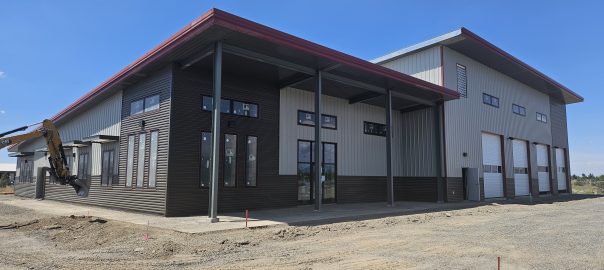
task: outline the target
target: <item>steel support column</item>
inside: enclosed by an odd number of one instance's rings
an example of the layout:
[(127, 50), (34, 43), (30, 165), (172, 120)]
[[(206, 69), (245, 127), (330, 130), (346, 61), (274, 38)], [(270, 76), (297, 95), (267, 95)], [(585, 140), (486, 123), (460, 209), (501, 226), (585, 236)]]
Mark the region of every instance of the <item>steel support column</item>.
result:
[(314, 160), (315, 158), (314, 169), (315, 178), (314, 187), (314, 194), (315, 198), (314, 209), (316, 211), (320, 211), (321, 207), (322, 199), (322, 171), (321, 164), (322, 166), (321, 137), (321, 106), (322, 84), (322, 71), (317, 71), (316, 74), (315, 105), (315, 125)]
[(386, 148), (387, 162), (386, 166), (387, 170), (387, 206), (394, 206), (393, 181), (392, 155), (392, 94), (390, 89), (386, 89), (386, 104), (385, 108), (386, 116)]
[(213, 102), (212, 129), (211, 128), (212, 136), (212, 151), (211, 156), (212, 168), (210, 172), (211, 177), (209, 203), (209, 214), (210, 222), (214, 223), (219, 221), (217, 214), (218, 190), (218, 180), (220, 139), (221, 107), (221, 93), (222, 71), (222, 43), (217, 41), (215, 45), (214, 55)]
[(442, 139), (442, 134), (441, 111), (443, 108), (443, 104), (441, 103), (433, 107), (434, 114), (434, 118), (435, 146), (435, 159), (437, 182), (437, 202), (444, 202), (444, 193), (445, 187), (443, 175), (442, 160), (443, 160), (442, 153), (442, 146), (443, 148)]

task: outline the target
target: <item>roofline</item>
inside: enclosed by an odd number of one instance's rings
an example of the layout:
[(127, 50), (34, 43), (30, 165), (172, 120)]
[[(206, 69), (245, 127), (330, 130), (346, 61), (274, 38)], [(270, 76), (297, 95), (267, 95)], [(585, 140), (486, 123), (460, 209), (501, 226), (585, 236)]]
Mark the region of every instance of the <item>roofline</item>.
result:
[(484, 47), (498, 54), (504, 58), (515, 63), (520, 67), (530, 72), (544, 80), (556, 86), (574, 96), (582, 102), (584, 98), (578, 94), (541, 72), (491, 43), (466, 28), (462, 27), (462, 28), (417, 44), (413, 45), (377, 58), (371, 61), (372, 62), (378, 64), (391, 61), (417, 51), (426, 49), (434, 46), (441, 45), (447, 46), (444, 42), (457, 37), (464, 37), (472, 40)]
[(218, 9), (212, 8), (172, 36), (99, 85), (51, 118), (54, 122), (60, 120), (76, 109), (80, 107), (109, 87), (114, 85), (125, 77), (144, 67), (155, 59), (161, 56), (196, 33), (204, 30), (214, 25), (219, 25), (241, 33), (249, 35), (323, 57), (359, 69), (406, 83), (422, 89), (438, 93), (453, 98), (458, 98), (460, 93), (387, 68), (370, 62), (297, 37), (237, 16)]

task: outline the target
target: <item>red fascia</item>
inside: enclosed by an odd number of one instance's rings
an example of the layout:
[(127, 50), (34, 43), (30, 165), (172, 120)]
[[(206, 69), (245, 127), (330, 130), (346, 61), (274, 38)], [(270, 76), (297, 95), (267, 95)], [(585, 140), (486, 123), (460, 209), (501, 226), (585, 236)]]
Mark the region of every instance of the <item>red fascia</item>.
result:
[(320, 56), (359, 69), (406, 83), (422, 89), (439, 93), (452, 98), (458, 98), (460, 93), (422, 80), (340, 52), (257, 23), (242, 18), (218, 9), (211, 9), (204, 14), (141, 57), (117, 73), (50, 119), (57, 121), (79, 106), (100, 93), (106, 88), (114, 85), (127, 75), (134, 73), (143, 68), (147, 64), (160, 57), (179, 44), (188, 40), (197, 33), (201, 32), (214, 25), (219, 25), (241, 33), (286, 46), (308, 53)]
[(549, 82), (566, 91), (576, 97), (582, 101), (585, 99), (579, 95), (546, 75), (540, 72), (534, 68), (508, 53), (489, 42), (467, 29), (462, 27), (461, 29), (462, 35), (476, 42), (492, 51), (513, 62), (522, 67), (528, 71), (540, 77), (544, 80)]

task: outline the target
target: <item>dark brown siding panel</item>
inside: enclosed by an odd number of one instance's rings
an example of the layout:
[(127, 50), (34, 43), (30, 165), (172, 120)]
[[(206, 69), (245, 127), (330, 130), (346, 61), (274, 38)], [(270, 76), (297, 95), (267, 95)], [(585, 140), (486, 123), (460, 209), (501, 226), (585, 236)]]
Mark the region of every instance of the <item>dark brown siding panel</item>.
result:
[[(80, 198), (76, 196), (72, 187), (46, 182), (46, 198), (61, 201), (73, 202), (161, 214), (165, 214), (165, 194), (167, 178), (167, 166), (171, 83), (172, 74), (171, 67), (167, 67), (153, 74), (124, 90), (122, 101), (122, 110), (120, 138), (119, 142), (109, 143), (101, 145), (101, 154), (95, 159), (92, 155), (91, 147), (79, 148), (80, 153), (91, 153), (89, 170), (94, 162), (101, 164), (102, 160), (102, 151), (110, 149), (116, 149), (116, 161), (118, 165), (118, 174), (119, 184), (114, 184), (110, 187), (101, 186), (101, 175), (91, 175), (91, 188), (88, 198)], [(133, 188), (125, 187), (126, 179), (127, 151), (128, 135), (143, 133), (147, 134), (146, 142), (144, 188), (135, 188), (137, 183), (133, 182)], [(150, 131), (159, 130), (158, 150), (157, 183), (157, 188), (147, 188), (149, 155)], [(129, 116), (131, 101), (150, 96), (160, 93), (160, 110), (135, 116)], [(134, 177), (136, 177), (138, 142), (136, 140), (134, 171)], [(144, 119), (145, 125), (143, 129), (140, 124)]]
[[(375, 202), (386, 201), (386, 177), (380, 176), (338, 176), (337, 181), (337, 203)], [(400, 201), (437, 201), (437, 189), (435, 177), (394, 177), (394, 192), (395, 200)]]
[[(250, 118), (232, 115), (222, 114), (219, 179), (219, 211), (240, 211), (246, 209), (271, 208), (293, 206), (297, 205), (297, 182), (295, 177), (278, 175), (279, 109), (279, 89), (274, 85), (262, 83), (256, 78), (245, 78), (240, 75), (224, 73), (222, 94), (223, 98), (230, 98), (259, 104), (259, 118)], [(201, 111), (202, 95), (212, 95), (211, 73), (190, 68), (185, 70), (176, 69), (174, 76), (174, 85), (172, 97), (173, 106), (171, 116), (169, 174), (166, 216), (177, 216), (203, 214), (207, 213), (208, 203), (208, 190), (200, 188), (200, 143), (202, 131), (211, 132), (211, 112)], [(223, 188), (223, 165), (224, 133), (237, 134), (237, 182), (236, 187)], [(246, 145), (245, 140), (248, 135), (256, 136), (258, 140), (258, 172), (257, 187), (244, 187)]]
[(452, 202), (463, 201), (464, 199), (464, 195), (463, 178), (449, 177), (448, 177), (446, 183), (447, 181), (447, 202)]

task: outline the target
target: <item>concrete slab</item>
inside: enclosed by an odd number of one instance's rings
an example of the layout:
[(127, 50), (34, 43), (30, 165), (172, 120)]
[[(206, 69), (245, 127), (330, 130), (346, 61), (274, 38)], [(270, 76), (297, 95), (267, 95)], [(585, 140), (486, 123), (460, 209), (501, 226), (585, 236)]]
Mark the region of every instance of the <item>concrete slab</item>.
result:
[[(367, 219), (424, 212), (441, 211), (476, 206), (483, 204), (471, 202), (455, 203), (398, 202), (393, 206), (388, 206), (384, 203), (329, 204), (324, 206), (320, 212), (314, 211), (312, 205), (280, 209), (249, 211), (248, 227), (260, 227), (284, 225), (312, 225), (336, 222)], [(78, 215), (95, 216), (101, 218), (142, 225), (188, 233), (204, 233), (245, 228), (245, 212), (229, 213), (219, 216), (221, 222), (215, 223), (210, 223), (208, 218), (203, 216), (183, 217), (165, 217), (158, 215), (118, 210), (80, 204), (76, 204), (47, 200), (24, 199), (12, 196), (2, 196), (0, 203), (8, 204), (33, 210), (42, 213), (61, 216)]]

